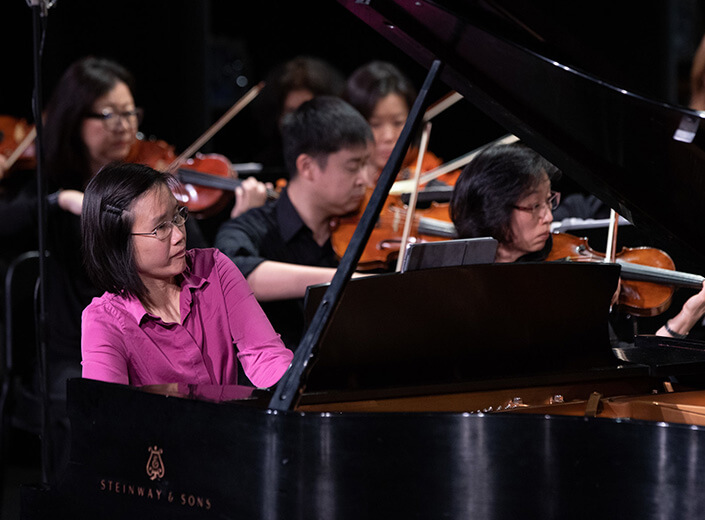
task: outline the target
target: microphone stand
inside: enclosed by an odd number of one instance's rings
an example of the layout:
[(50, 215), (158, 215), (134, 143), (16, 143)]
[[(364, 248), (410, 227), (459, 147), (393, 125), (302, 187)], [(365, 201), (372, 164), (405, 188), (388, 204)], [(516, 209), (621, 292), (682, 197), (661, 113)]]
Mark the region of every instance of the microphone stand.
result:
[(51, 414), (50, 407), (49, 384), (46, 341), (46, 258), (47, 197), (46, 174), (43, 167), (43, 115), (41, 62), (44, 31), (42, 26), (50, 8), (56, 3), (42, 0), (26, 0), (33, 13), (33, 41), (34, 55), (33, 59), (34, 87), (32, 105), (36, 131), (36, 164), (38, 215), (39, 286), (36, 294), (36, 322), (37, 356), (39, 371), (39, 380), (42, 403), (41, 432), (41, 475), (43, 484), (49, 484), (49, 477), (52, 473), (52, 449), (49, 431)]

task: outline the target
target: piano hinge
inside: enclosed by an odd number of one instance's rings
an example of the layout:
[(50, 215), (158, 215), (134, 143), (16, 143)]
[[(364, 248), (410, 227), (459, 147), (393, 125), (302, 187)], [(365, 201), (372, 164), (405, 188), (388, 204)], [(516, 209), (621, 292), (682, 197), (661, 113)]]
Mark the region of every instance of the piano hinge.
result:
[(585, 417), (595, 417), (598, 415), (602, 394), (598, 392), (593, 392), (588, 399), (586, 406), (585, 413)]

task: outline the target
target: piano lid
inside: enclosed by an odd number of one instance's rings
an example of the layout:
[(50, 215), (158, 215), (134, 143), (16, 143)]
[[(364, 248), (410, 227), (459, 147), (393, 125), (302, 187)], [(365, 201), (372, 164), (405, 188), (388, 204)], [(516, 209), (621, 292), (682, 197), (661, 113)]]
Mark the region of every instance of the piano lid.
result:
[(435, 58), (444, 63), (441, 79), (505, 128), (547, 158), (569, 176), (644, 231), (664, 243), (705, 260), (705, 228), (701, 224), (701, 209), (705, 204), (705, 138), (700, 128), (705, 121), (698, 113), (649, 99), (610, 84), (537, 51), (549, 48), (520, 21), (497, 8), (498, 3), (474, 1), (366, 0), (338, 0), (344, 7), (427, 68)]

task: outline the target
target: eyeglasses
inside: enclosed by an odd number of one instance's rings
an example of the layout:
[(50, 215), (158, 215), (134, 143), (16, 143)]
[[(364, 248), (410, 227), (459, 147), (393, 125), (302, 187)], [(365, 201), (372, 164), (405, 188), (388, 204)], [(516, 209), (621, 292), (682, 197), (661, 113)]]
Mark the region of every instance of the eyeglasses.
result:
[(132, 127), (137, 127), (141, 121), (143, 116), (143, 108), (133, 108), (135, 109), (120, 112), (116, 112), (110, 109), (105, 109), (98, 113), (90, 113), (85, 116), (88, 118), (97, 119), (101, 120), (106, 130), (113, 131), (120, 129), (123, 119)]
[(153, 231), (149, 232), (131, 233), (131, 235), (140, 236), (150, 236), (155, 237), (160, 240), (164, 241), (170, 238), (172, 234), (174, 226), (182, 227), (188, 219), (188, 208), (182, 205), (178, 210), (174, 217), (169, 221), (164, 222), (155, 227)]
[(543, 212), (547, 209), (551, 211), (555, 210), (558, 206), (560, 202), (560, 192), (551, 192), (550, 196), (543, 202), (530, 206), (523, 206), (513, 205), (512, 208), (522, 211), (531, 212), (534, 218), (540, 218), (544, 214)]

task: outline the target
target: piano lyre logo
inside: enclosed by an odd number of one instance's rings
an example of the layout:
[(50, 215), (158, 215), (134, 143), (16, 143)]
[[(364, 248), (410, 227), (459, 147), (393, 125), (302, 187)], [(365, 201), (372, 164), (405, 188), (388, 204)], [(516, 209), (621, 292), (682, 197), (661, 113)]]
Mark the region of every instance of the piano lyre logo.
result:
[(146, 469), (147, 474), (151, 480), (155, 480), (164, 476), (165, 470), (161, 455), (163, 451), (156, 446), (148, 447), (150, 454), (147, 462)]

